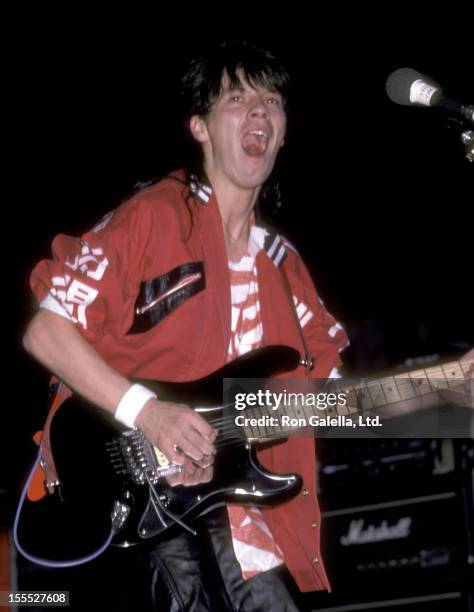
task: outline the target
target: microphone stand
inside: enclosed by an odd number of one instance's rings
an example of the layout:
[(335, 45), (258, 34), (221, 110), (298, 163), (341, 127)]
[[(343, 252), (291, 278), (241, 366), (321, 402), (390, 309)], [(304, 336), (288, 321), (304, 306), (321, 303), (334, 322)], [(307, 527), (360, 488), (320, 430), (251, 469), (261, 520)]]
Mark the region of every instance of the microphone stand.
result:
[(469, 162), (474, 162), (474, 130), (466, 130), (461, 133), (461, 141), (466, 147), (466, 155), (465, 155)]
[(464, 120), (453, 116), (449, 116), (447, 120), (446, 126), (448, 130), (458, 129), (462, 130), (458, 137), (456, 135), (456, 140), (461, 142), (465, 147), (465, 155), (466, 159), (470, 162), (474, 162), (474, 130), (466, 127), (467, 122)]

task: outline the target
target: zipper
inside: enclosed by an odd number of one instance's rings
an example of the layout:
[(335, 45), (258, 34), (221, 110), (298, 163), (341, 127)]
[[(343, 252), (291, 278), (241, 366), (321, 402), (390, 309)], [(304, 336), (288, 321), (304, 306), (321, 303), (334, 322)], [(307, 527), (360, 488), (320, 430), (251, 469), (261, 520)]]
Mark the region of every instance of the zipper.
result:
[(202, 278), (202, 272), (198, 272), (196, 273), (188, 274), (180, 280), (177, 284), (160, 296), (148, 304), (142, 307), (136, 307), (136, 315), (142, 315), (161, 303), (169, 297), (183, 288), (189, 285), (194, 283)]

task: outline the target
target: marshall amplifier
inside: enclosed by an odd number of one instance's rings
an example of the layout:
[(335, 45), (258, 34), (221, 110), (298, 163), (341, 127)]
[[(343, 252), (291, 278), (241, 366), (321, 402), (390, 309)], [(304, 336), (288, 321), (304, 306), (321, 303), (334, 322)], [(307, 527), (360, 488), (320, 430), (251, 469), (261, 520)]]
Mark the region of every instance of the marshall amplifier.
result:
[(349, 584), (356, 585), (363, 581), (386, 576), (405, 579), (408, 573), (417, 575), (419, 580), (422, 574), (434, 574), (440, 570), (443, 575), (466, 572), (466, 577), (470, 569), (474, 569), (473, 530), (467, 491), (460, 489), (366, 505), (361, 505), (323, 512), (323, 544), (329, 573), (334, 586), (341, 582), (347, 590)]
[(474, 612), (474, 448), (472, 440), (394, 439), (380, 442), (369, 440), (339, 441), (317, 440), (319, 465), (318, 485), (322, 514), (322, 551), (332, 588), (332, 594), (323, 593), (308, 595), (303, 607), (320, 611), (342, 612), (371, 610), (461, 611)]
[(474, 611), (474, 567), (472, 505), (471, 490), (459, 488), (415, 497), (404, 497), (387, 501), (331, 510), (322, 513), (323, 554), (332, 588), (332, 594), (326, 593), (307, 595), (304, 603), (309, 609), (348, 612), (352, 610), (371, 611), (398, 609), (418, 611)]

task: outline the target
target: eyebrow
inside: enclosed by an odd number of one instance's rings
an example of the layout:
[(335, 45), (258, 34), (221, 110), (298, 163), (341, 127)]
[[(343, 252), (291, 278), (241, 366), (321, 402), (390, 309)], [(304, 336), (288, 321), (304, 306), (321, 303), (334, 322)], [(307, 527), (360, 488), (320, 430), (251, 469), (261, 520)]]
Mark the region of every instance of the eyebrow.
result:
[(228, 87), (222, 89), (222, 93), (228, 93), (237, 92), (235, 91), (243, 92), (245, 91), (245, 87), (236, 85)]
[[(235, 85), (236, 86), (229, 87), (222, 90), (222, 93), (225, 94), (236, 92), (242, 93), (249, 90), (249, 89), (253, 91), (257, 91), (257, 88), (253, 87), (250, 84), (248, 87)], [(276, 90), (272, 90), (262, 87), (261, 89), (263, 93), (271, 95), (277, 96), (283, 99), (282, 94)]]

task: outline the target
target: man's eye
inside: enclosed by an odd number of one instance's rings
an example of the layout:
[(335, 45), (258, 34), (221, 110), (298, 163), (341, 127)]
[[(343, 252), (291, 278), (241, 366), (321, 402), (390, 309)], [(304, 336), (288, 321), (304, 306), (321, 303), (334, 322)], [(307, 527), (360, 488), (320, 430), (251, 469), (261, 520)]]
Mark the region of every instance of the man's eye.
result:
[(281, 101), (278, 97), (270, 96), (266, 98), (267, 103), (274, 105), (279, 106), (281, 105)]
[(231, 96), (230, 99), (231, 102), (240, 102), (242, 99), (242, 95), (235, 94)]

